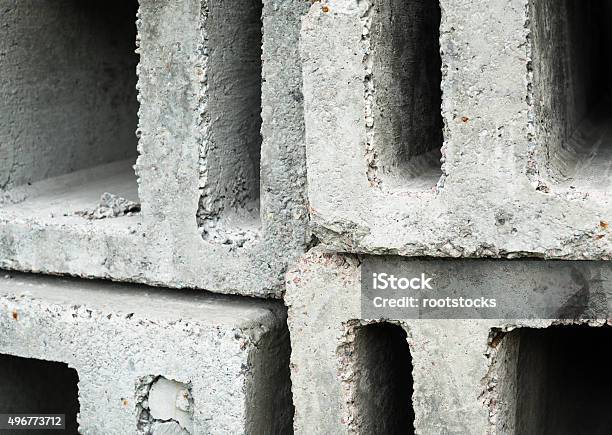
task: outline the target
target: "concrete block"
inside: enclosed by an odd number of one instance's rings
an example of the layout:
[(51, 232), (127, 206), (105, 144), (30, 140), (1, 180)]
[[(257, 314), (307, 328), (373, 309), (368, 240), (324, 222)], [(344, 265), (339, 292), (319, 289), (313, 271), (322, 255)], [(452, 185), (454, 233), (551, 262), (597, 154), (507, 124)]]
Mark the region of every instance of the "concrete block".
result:
[(303, 23), (301, 45), (304, 90), (309, 201), (313, 231), (330, 250), (358, 253), (450, 257), (532, 257), (574, 259), (609, 259), (612, 248), (607, 224), (612, 211), (607, 129), (612, 121), (605, 109), (608, 84), (603, 78), (609, 67), (606, 56), (609, 33), (605, 21), (609, 14), (607, 1), (586, 5), (577, 1), (539, 2), (526, 0), (461, 2), (456, 0), (429, 2), (331, 0), (314, 3)]
[[(538, 433), (537, 425), (550, 420), (554, 412), (549, 406), (561, 406), (568, 415), (564, 422), (573, 429), (582, 418), (582, 411), (571, 411), (575, 397), (585, 397), (586, 407), (592, 407), (593, 426), (606, 427), (608, 416), (595, 401), (602, 400), (598, 394), (589, 395), (582, 390), (592, 386), (594, 377), (608, 378), (602, 362), (592, 365), (597, 375), (587, 376), (589, 361), (607, 361), (608, 335), (598, 332), (607, 321), (580, 322), (547, 320), (444, 320), (368, 319), (361, 316), (360, 296), (361, 286), (360, 260), (350, 255), (328, 254), (317, 248), (309, 252), (288, 272), (286, 300), (292, 345), (291, 362), (292, 391), (295, 408), (294, 429), (297, 434), (370, 433), (374, 427), (385, 433), (505, 434)], [(509, 289), (539, 282), (536, 277), (552, 273), (538, 261), (515, 261), (504, 264), (510, 278), (506, 283)], [(454, 267), (454, 281), (470, 285), (471, 263)], [(580, 354), (564, 363), (568, 349), (561, 346), (562, 340), (588, 350), (586, 359)], [(517, 414), (516, 409), (521, 406), (538, 415)], [(538, 383), (536, 379), (548, 370), (554, 374)], [(489, 277), (484, 267), (483, 282), (497, 275), (494, 269)], [(554, 333), (561, 323), (570, 329)], [(577, 394), (566, 395), (566, 387)], [(565, 373), (566, 379), (558, 378), (558, 373)], [(520, 405), (529, 395), (529, 404)], [(578, 370), (569, 369), (574, 363)]]
[(279, 303), (193, 292), (172, 291), (139, 287), (137, 291), (125, 285), (13, 274), (0, 280), (0, 369), (4, 380), (0, 388), (0, 401), (3, 412), (54, 411), (73, 415), (73, 422), (83, 434), (125, 434), (129, 433), (192, 434), (286, 433), (291, 429), (292, 413), (288, 364), (290, 348), (283, 307)]
[(3, 145), (0, 151), (0, 265), (9, 269), (112, 279), (175, 287), (195, 287), (217, 292), (279, 297), (286, 263), (303, 250), (308, 241), (300, 66), (297, 51), (300, 17), (307, 5), (292, 1), (279, 5), (250, 2), (238, 11), (218, 0), (183, 0), (166, 4), (148, 0), (114, 1), (87, 6), (75, 0), (33, 2), (3, 0), (1, 52), (6, 60), (0, 92), (0, 136)]

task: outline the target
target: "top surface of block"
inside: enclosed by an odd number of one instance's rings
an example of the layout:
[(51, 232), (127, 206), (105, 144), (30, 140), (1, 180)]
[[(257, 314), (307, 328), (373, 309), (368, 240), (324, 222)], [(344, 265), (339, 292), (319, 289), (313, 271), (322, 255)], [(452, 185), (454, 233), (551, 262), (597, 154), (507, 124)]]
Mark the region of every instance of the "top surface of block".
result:
[(7, 299), (30, 300), (49, 305), (58, 305), (68, 307), (79, 306), (83, 308), (118, 315), (127, 315), (131, 317), (169, 322), (183, 320), (216, 327), (247, 328), (265, 324), (271, 327), (273, 317), (269, 316), (280, 308), (276, 303), (190, 290), (174, 290), (154, 288), (137, 285), (130, 285), (111, 282), (72, 279), (8, 272), (0, 280), (0, 297)]

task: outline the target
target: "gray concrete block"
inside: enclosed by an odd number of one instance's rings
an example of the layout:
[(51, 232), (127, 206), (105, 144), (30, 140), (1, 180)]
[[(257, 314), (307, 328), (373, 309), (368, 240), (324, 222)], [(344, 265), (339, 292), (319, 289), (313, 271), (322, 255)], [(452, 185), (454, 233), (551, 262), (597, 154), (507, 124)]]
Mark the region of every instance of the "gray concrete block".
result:
[[(292, 414), (288, 365), (289, 345), (285, 311), (279, 303), (193, 292), (172, 291), (142, 287), (136, 290), (118, 284), (13, 274), (0, 280), (0, 372), (13, 374), (4, 376), (0, 395), (1, 409), (22, 413), (35, 408), (78, 407), (78, 429), (85, 434), (171, 433), (191, 434), (286, 433), (291, 428)], [(57, 379), (65, 379), (65, 385), (54, 385)]]
[[(548, 380), (530, 387), (528, 378), (519, 381), (518, 374), (535, 379), (546, 370), (563, 369), (560, 362), (565, 358), (559, 350), (547, 353), (549, 341), (542, 338), (535, 352), (529, 336), (534, 331), (548, 331), (553, 324), (583, 323), (568, 327), (598, 330), (606, 321), (581, 322), (546, 320), (440, 320), (370, 319), (360, 316), (361, 264), (358, 258), (348, 255), (329, 254), (315, 248), (288, 271), (286, 300), (292, 345), (291, 364), (292, 391), (295, 408), (294, 430), (299, 434), (371, 433), (370, 428), (386, 427), (385, 433), (412, 433), (431, 434), (536, 433), (534, 424), (551, 418), (546, 413), (547, 405), (530, 396), (529, 388), (536, 392), (548, 388), (547, 401), (556, 396), (568, 398), (553, 403), (571, 407), (576, 396), (566, 394), (565, 386), (579, 384), (581, 374), (588, 373), (587, 362), (604, 357), (607, 341), (588, 347), (592, 360), (584, 359), (584, 369), (573, 371), (566, 367), (566, 380)], [(542, 262), (514, 260), (502, 267), (516, 270), (506, 284), (509, 290), (538, 282), (537, 278), (551, 275)], [(453, 280), (468, 285), (472, 267), (468, 263), (455, 265)], [(540, 413), (532, 418), (517, 415), (516, 410), (525, 397), (530, 397), (530, 407)], [(517, 358), (521, 351), (524, 359), (530, 355), (547, 363), (532, 367), (528, 361)], [(600, 396), (586, 399), (588, 409), (600, 410)], [(582, 412), (568, 412), (570, 422), (575, 425)], [(595, 411), (594, 421), (606, 421), (606, 412)], [(597, 365), (599, 376), (606, 377), (602, 365)], [(401, 346), (407, 344), (411, 360), (403, 356), (407, 350)], [(587, 338), (586, 343), (597, 343), (597, 337)], [(378, 327), (396, 332), (385, 335)], [(497, 276), (492, 267), (491, 278)]]
[(304, 87), (309, 199), (313, 231), (330, 250), (359, 253), (449, 257), (531, 257), (577, 259), (609, 259), (612, 248), (607, 224), (611, 211), (607, 126), (612, 122), (605, 109), (608, 84), (602, 77), (608, 69), (604, 47), (590, 42), (608, 40), (607, 28), (601, 21), (609, 16), (605, 2), (586, 5), (577, 1), (533, 2), (526, 0), (461, 2), (454, 0), (440, 0), (440, 11), (429, 2), (331, 0), (314, 4), (303, 21), (301, 48)]
[(295, 2), (262, 5), (254, 0), (236, 11), (222, 1), (184, 0), (167, 4), (146, 0), (88, 6), (72, 0), (57, 2), (20, 2), (5, 0), (2, 5), (2, 52), (8, 60), (0, 93), (4, 116), (0, 118), (2, 198), (0, 210), (0, 265), (9, 269), (133, 281), (170, 287), (195, 287), (217, 292), (280, 297), (285, 266), (309, 241), (305, 193), (305, 173), (300, 68), (297, 51), (300, 17), (307, 5)]

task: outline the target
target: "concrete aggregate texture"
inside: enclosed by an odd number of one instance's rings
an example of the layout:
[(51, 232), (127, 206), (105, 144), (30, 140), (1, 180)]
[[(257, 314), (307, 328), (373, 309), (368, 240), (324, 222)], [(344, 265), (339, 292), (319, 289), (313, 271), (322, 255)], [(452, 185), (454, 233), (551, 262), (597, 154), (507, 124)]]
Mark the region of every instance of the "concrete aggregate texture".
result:
[(612, 124), (610, 72), (612, 68), (612, 0), (89, 0), (0, 0), (0, 413), (66, 414), (66, 433), (168, 435), (223, 434), (606, 434), (612, 432), (610, 359), (611, 319), (410, 320), (399, 318), (367, 318), (360, 310), (363, 260), (377, 258), (387, 265), (411, 262), (412, 270), (433, 261), (444, 280), (521, 296), (544, 291), (542, 282), (574, 291), (571, 301), (584, 299), (609, 312), (612, 293), (606, 261), (612, 260)]

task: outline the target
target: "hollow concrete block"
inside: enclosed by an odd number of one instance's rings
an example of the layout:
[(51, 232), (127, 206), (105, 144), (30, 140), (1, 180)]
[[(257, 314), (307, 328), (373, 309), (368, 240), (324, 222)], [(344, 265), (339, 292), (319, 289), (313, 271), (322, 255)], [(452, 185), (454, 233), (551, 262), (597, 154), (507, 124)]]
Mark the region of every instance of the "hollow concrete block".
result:
[[(408, 256), (591, 259), (609, 259), (612, 248), (608, 225), (611, 213), (607, 127), (612, 123), (604, 110), (607, 82), (598, 79), (606, 68), (606, 49), (591, 55), (592, 30), (600, 41), (607, 41), (606, 25), (587, 25), (589, 17), (608, 17), (607, 2), (585, 5), (578, 2), (474, 1), (440, 0), (438, 12), (427, 2), (332, 0), (314, 3), (303, 22), (301, 42), (304, 86), (309, 203), (313, 232), (330, 251)], [(439, 56), (439, 70), (431, 62)], [(435, 96), (435, 87), (443, 91)]]
[[(283, 307), (278, 303), (201, 293), (174, 291), (141, 287), (136, 290), (125, 285), (16, 274), (9, 274), (0, 280), (0, 355), (64, 363), (78, 374), (78, 423), (81, 434), (166, 433), (197, 434), (286, 433), (291, 428), (292, 415), (288, 361), (290, 348)], [(31, 379), (41, 383), (53, 382), (55, 375), (42, 379), (24, 372), (26, 365), (14, 365), (14, 375), (4, 379), (2, 391), (10, 387), (19, 392), (17, 399), (22, 400), (24, 391), (29, 391)], [(54, 396), (41, 394), (35, 399), (42, 403)], [(12, 401), (10, 395), (3, 394), (0, 400)], [(6, 402), (2, 409), (12, 409)], [(55, 387), (66, 390), (67, 384)]]
[(114, 1), (94, 6), (71, 0), (56, 2), (3, 1), (1, 51), (6, 57), (0, 96), (0, 128), (1, 148), (0, 264), (7, 269), (112, 279), (182, 288), (200, 288), (215, 292), (280, 297), (285, 265), (309, 244), (307, 221), (300, 65), (297, 52), (300, 18), (307, 6), (299, 2), (249, 2), (238, 10), (221, 1), (183, 0), (166, 4), (148, 0), (125, 2)]

